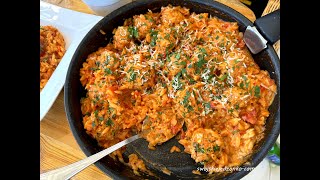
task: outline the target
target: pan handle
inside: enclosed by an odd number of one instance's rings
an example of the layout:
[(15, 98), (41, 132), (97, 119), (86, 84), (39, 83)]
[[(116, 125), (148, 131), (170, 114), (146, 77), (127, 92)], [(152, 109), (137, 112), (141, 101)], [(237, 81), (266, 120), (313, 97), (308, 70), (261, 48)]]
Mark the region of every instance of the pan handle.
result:
[(267, 41), (272, 45), (280, 39), (280, 9), (279, 9), (275, 11), (257, 19), (256, 20), (254, 23), (256, 27), (258, 30)]

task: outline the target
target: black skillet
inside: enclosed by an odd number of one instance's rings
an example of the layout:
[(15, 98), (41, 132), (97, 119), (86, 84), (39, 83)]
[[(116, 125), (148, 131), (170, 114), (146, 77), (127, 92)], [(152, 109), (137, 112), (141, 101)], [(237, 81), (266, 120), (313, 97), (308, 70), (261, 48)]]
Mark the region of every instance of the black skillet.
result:
[[(103, 150), (98, 146), (96, 141), (87, 135), (83, 127), (80, 106), (80, 98), (85, 96), (85, 91), (80, 82), (79, 70), (89, 54), (98, 50), (99, 47), (105, 46), (111, 41), (113, 29), (122, 25), (125, 19), (138, 14), (144, 14), (149, 9), (155, 12), (159, 12), (162, 6), (166, 6), (170, 4), (174, 6), (182, 6), (190, 9), (190, 12), (202, 13), (206, 12), (227, 21), (238, 22), (240, 31), (244, 32), (246, 27), (253, 24), (249, 20), (239, 13), (232, 9), (222, 4), (209, 0), (139, 0), (126, 5), (114, 11), (105, 17), (94, 26), (86, 35), (79, 45), (73, 56), (67, 73), (64, 90), (65, 104), (65, 109), (71, 130), (77, 142), (84, 153), (89, 156)], [(155, 175), (155, 177), (144, 175), (140, 176), (136, 176), (130, 168), (117, 161), (115, 161), (107, 156), (94, 164), (113, 179), (206, 179), (239, 179), (246, 175), (250, 171), (236, 171), (231, 173), (223, 174), (219, 173), (210, 175), (204, 173), (200, 175), (193, 174), (191, 171), (203, 166), (195, 163), (188, 153), (169, 153), (170, 148), (175, 145), (183, 150), (183, 146), (179, 144), (175, 138), (169, 141), (157, 147), (156, 150), (148, 150), (147, 143), (144, 139), (140, 139), (128, 145), (125, 154), (125, 158), (131, 153), (135, 152), (140, 158), (144, 160), (146, 165)], [(266, 121), (265, 137), (259, 143), (254, 146), (254, 152), (249, 161), (240, 167), (256, 167), (263, 159), (278, 137), (280, 129), (280, 65), (278, 56), (272, 46), (268, 44), (266, 49), (252, 56), (261, 69), (268, 71), (272, 79), (274, 79), (278, 88), (274, 101), (269, 109), (270, 115)], [(162, 172), (164, 167), (171, 171), (170, 176)], [(106, 32), (106, 36), (100, 33), (100, 29)]]

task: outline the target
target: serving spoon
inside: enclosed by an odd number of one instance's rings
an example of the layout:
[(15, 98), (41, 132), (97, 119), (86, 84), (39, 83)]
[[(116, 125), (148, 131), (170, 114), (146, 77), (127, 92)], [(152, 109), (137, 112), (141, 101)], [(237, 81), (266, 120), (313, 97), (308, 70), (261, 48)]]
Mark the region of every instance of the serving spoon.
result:
[[(135, 135), (120, 142), (110, 147), (99, 152), (84, 159), (74, 163), (54, 170), (44, 173), (40, 174), (40, 180), (54, 180), (58, 179), (61, 180), (65, 180), (69, 179), (90, 165), (94, 163), (107, 155), (128, 144), (142, 137), (146, 139), (147, 135), (154, 130), (150, 128), (150, 124), (152, 124), (157, 121), (153, 121), (149, 118), (145, 118), (143, 122), (142, 128), (142, 132), (139, 134)], [(170, 139), (176, 135), (179, 131), (177, 132), (173, 132), (170, 136), (166, 136), (166, 138), (164, 142)], [(177, 123), (181, 129), (184, 123), (183, 119), (178, 119)], [(159, 132), (160, 135), (163, 132)]]

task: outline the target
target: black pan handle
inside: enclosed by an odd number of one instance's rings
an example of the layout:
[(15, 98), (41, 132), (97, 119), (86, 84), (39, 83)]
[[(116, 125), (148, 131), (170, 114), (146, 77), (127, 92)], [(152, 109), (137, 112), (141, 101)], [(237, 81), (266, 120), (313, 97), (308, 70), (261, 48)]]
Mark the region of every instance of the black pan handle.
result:
[(280, 9), (279, 9), (275, 11), (257, 19), (256, 20), (254, 23), (256, 27), (263, 37), (272, 45), (280, 39)]

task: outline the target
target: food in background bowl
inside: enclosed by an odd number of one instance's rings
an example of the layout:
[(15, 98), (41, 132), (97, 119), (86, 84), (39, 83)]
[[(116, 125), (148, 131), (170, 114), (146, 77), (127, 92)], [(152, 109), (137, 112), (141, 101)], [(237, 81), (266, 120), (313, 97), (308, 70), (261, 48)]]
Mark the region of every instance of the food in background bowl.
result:
[(66, 50), (65, 47), (65, 42), (63, 37), (59, 31), (58, 30), (58, 29), (52, 26), (40, 26), (40, 91), (43, 89), (61, 60)]
[[(100, 146), (106, 148), (141, 131), (143, 122), (147, 117), (150, 122), (150, 132), (145, 138), (149, 143), (149, 148), (154, 149), (157, 145), (162, 144), (167, 135), (179, 132), (179, 143), (185, 147), (184, 152), (189, 153), (194, 160), (208, 168), (210, 173), (217, 172), (218, 168), (238, 166), (245, 162), (252, 153), (254, 145), (263, 138), (265, 121), (269, 114), (268, 108), (272, 103), (277, 91), (276, 84), (267, 71), (260, 69), (251, 56), (244, 44), (236, 22), (227, 22), (215, 17), (209, 17), (208, 13), (190, 13), (188, 8), (167, 6), (162, 8), (160, 13), (149, 12), (145, 14), (136, 15), (126, 20), (123, 25), (114, 30), (113, 42), (89, 55), (80, 72), (80, 81), (87, 91), (86, 96), (81, 99), (81, 106), (84, 128), (89, 135), (97, 140)], [(115, 152), (110, 156), (117, 157), (123, 162), (122, 154), (124, 149)], [(177, 121), (183, 119), (185, 123), (186, 130), (177, 126)], [(145, 165), (139, 161), (141, 166), (140, 170), (145, 170)], [(171, 132), (162, 132), (168, 128)]]

